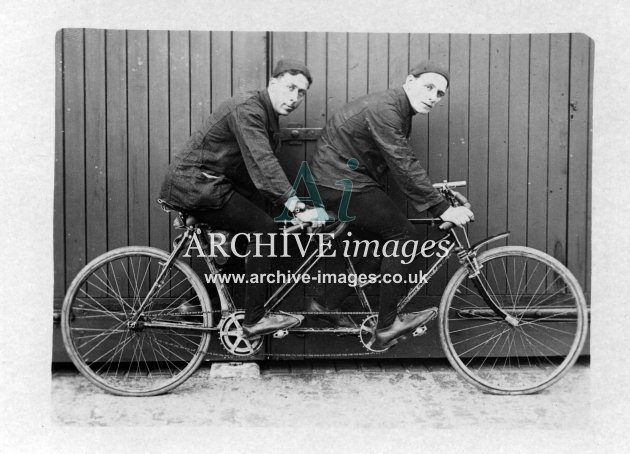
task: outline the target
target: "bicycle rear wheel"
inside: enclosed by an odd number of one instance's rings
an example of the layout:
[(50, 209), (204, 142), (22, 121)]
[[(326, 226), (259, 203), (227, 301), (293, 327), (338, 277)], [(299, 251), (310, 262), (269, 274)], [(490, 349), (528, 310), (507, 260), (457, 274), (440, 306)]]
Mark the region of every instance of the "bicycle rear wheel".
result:
[[(80, 372), (97, 386), (113, 394), (128, 396), (149, 396), (165, 393), (186, 380), (196, 369), (206, 354), (210, 338), (209, 332), (199, 328), (209, 328), (212, 323), (210, 300), (202, 282), (189, 265), (176, 260), (164, 276), (161, 285), (148, 302), (136, 326), (129, 323), (148, 294), (169, 255), (163, 251), (148, 247), (124, 247), (106, 253), (91, 261), (73, 280), (63, 302), (61, 324), (64, 344), (71, 359)], [(169, 326), (154, 327), (151, 323)]]
[(519, 322), (513, 326), (500, 318), (485, 303), (478, 288), (465, 267), (461, 267), (453, 276), (443, 294), (440, 307), (440, 335), (442, 346), (451, 364), (466, 380), (488, 392), (496, 394), (528, 394), (541, 391), (559, 380), (577, 360), (585, 342), (588, 324), (588, 314), (585, 299), (577, 281), (567, 268), (554, 258), (538, 250), (519, 246), (506, 246), (493, 249), (478, 255), (478, 261), (482, 268), (478, 277), (494, 302)]

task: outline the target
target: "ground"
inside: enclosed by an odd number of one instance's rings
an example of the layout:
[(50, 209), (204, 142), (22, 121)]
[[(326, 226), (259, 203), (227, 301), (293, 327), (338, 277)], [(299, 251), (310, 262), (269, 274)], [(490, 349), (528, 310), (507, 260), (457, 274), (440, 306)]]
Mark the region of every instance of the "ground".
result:
[(210, 367), (203, 366), (186, 382), (167, 395), (145, 398), (126, 398), (106, 394), (71, 369), (58, 369), (53, 372), (52, 389), (53, 423), (66, 426), (126, 426), (197, 425), (231, 428), (298, 428), (307, 426), (313, 428), (355, 427), (361, 429), (402, 427), (410, 424), (426, 429), (483, 429), (491, 425), (494, 430), (532, 429), (571, 430), (587, 429), (591, 426), (590, 369), (588, 363), (581, 361), (558, 383), (540, 394), (527, 396), (497, 396), (486, 394), (461, 380), (450, 366), (443, 361), (395, 360), (373, 360), (369, 361), (318, 361), (262, 362), (260, 378), (210, 378)]

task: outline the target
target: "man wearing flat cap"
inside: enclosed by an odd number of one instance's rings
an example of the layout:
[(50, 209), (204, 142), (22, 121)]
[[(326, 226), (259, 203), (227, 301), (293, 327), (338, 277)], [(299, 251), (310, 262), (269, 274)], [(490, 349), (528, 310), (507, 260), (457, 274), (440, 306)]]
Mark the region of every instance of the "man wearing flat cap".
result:
[[(316, 209), (306, 209), (295, 195), (292, 187), (275, 155), (279, 142), (279, 115), (287, 115), (297, 108), (304, 98), (312, 80), (308, 67), (298, 61), (286, 59), (278, 61), (266, 89), (229, 99), (220, 105), (179, 151), (169, 168), (161, 188), (160, 199), (193, 216), (200, 222), (206, 222), (214, 228), (237, 232), (259, 232), (265, 234), (277, 231), (277, 225), (269, 215), (250, 200), (257, 191), (278, 206), (286, 206), (290, 212), (301, 210), (296, 216), (303, 221), (311, 221), (317, 217)], [(272, 314), (263, 318), (266, 286), (262, 283), (246, 285), (244, 332), (251, 337), (258, 336), (299, 325), (301, 317), (279, 314)], [(269, 272), (269, 257), (256, 257), (253, 240), (248, 246), (248, 254), (245, 264), (247, 274)]]
[[(420, 164), (411, 147), (409, 140), (413, 115), (428, 114), (446, 93), (449, 81), (449, 71), (428, 59), (413, 67), (401, 87), (366, 95), (347, 104), (328, 119), (311, 162), (311, 170), (321, 196), (327, 210), (335, 210), (340, 206), (344, 187), (339, 185), (339, 180), (352, 180), (353, 186), (347, 214), (355, 217), (350, 227), (358, 236), (385, 244), (390, 240), (406, 241), (411, 240), (424, 241), (413, 226), (384, 191), (386, 171), (390, 173), (417, 211), (428, 210), (433, 216), (457, 225), (464, 225), (474, 218), (468, 207), (451, 207), (433, 187), (424, 168)], [(372, 341), (373, 349), (385, 349), (395, 344), (404, 336), (435, 317), (438, 309), (432, 308), (417, 313), (397, 314), (397, 303), (405, 293), (405, 284), (381, 284), (378, 322)], [(380, 266), (381, 273), (403, 274), (405, 267), (399, 258), (385, 253)], [(332, 299), (342, 300), (342, 295), (334, 290)]]

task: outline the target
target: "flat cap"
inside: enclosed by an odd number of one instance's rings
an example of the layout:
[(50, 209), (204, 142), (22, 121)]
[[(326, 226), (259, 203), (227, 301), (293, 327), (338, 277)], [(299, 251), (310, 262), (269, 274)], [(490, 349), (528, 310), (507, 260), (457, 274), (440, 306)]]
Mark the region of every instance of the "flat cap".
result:
[(424, 73), (436, 73), (441, 75), (445, 77), (448, 83), (450, 81), (450, 77), (448, 69), (441, 65), (437, 63), (430, 60), (423, 60), (413, 67), (411, 69), (409, 73), (414, 76), (417, 77)]
[(297, 71), (302, 73), (307, 79), (310, 86), (312, 83), (312, 78), (309, 69), (301, 62), (297, 60), (289, 59), (282, 59), (277, 62), (272, 74), (272, 77), (276, 77), (281, 74), (288, 71)]

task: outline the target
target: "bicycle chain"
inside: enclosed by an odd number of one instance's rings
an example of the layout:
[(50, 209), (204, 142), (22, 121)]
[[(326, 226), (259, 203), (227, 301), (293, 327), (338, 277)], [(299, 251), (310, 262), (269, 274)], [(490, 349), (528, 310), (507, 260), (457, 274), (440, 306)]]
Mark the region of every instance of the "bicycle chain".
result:
[[(286, 311), (282, 311), (289, 314), (308, 315), (373, 315), (378, 312), (357, 312), (323, 311)], [(222, 313), (222, 310), (213, 310), (209, 311), (183, 312), (178, 315), (187, 316), (202, 315), (208, 313)]]
[[(383, 352), (367, 351), (369, 352), (343, 353), (261, 353), (264, 359), (279, 358), (293, 358), (297, 359), (314, 358), (341, 358), (364, 357), (373, 356)], [(291, 312), (291, 314), (310, 315), (337, 315), (341, 314), (348, 315), (371, 315), (375, 313), (371, 312), (351, 312), (325, 311), (319, 311), (311, 312), (306, 311), (302, 312)], [(203, 355), (208, 355), (217, 356), (221, 358), (233, 360), (242, 360), (248, 358), (252, 358), (259, 355), (243, 356), (206, 351)], [(207, 313), (221, 313), (221, 310), (206, 311), (188, 312), (181, 314), (186, 316), (201, 315)], [(165, 341), (161, 342), (168, 345), (194, 353), (196, 350)], [(222, 341), (220, 342), (223, 348), (226, 349)], [(365, 348), (361, 342), (358, 342)]]
[[(341, 358), (364, 357), (376, 355), (383, 352), (359, 352), (355, 353), (339, 353), (333, 354), (311, 353), (305, 353), (301, 354), (297, 353), (261, 353), (264, 359), (271, 359), (280, 357), (287, 358), (303, 359), (308, 358)], [(240, 361), (247, 359), (255, 358), (259, 355), (243, 356), (231, 355), (218, 352), (205, 351), (203, 355), (208, 355), (217, 356), (221, 358)], [(191, 353), (196, 353), (196, 350), (166, 341), (161, 341), (162, 344), (176, 347), (180, 349), (189, 351)]]

